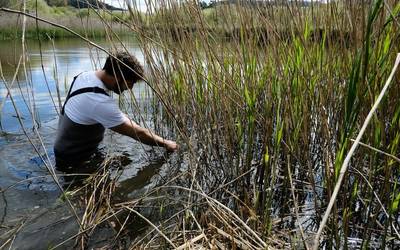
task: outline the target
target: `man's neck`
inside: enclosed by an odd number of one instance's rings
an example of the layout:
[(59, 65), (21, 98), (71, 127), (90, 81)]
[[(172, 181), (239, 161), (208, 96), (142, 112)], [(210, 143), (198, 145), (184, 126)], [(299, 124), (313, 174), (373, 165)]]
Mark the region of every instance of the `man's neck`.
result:
[(114, 77), (110, 76), (103, 70), (97, 70), (95, 73), (96, 75), (103, 83), (108, 90), (113, 90), (113, 89), (115, 82)]

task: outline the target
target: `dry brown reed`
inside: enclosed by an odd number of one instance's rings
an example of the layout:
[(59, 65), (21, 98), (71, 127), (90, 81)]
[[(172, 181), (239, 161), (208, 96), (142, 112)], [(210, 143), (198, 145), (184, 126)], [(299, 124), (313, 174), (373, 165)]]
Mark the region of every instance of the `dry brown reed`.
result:
[[(265, 236), (277, 235), (286, 230), (296, 230), (293, 234), (285, 235), (284, 239), (305, 246), (311, 239), (336, 182), (348, 143), (371, 107), (383, 81), (388, 74), (398, 48), (398, 5), (392, 1), (378, 1), (362, 5), (335, 2), (304, 7), (299, 3), (262, 6), (250, 6), (245, 4), (221, 5), (209, 10), (213, 18), (207, 19), (203, 11), (194, 3), (179, 4), (173, 1), (163, 1), (170, 8), (156, 10), (145, 20), (134, 20), (133, 30), (139, 33), (154, 85), (177, 119), (177, 125), (184, 134), (183, 140), (191, 145), (191, 179), (183, 185), (209, 193), (238, 176), (253, 169), (253, 174), (244, 176), (227, 189), (213, 193), (244, 218), (256, 218), (253, 229)], [(371, 187), (357, 176), (350, 173), (335, 206), (327, 235), (331, 235), (320, 243), (327, 248), (352, 246), (351, 238), (361, 238), (368, 231), (371, 240), (361, 240), (361, 247), (376, 243), (398, 245), (396, 233), (399, 224), (388, 223), (398, 217), (394, 214), (385, 219), (384, 233), (373, 230), (377, 218), (370, 220), (359, 206), (365, 207), (366, 211), (373, 209), (375, 216), (386, 209), (369, 198)], [(368, 144), (377, 143), (381, 149), (397, 143), (389, 129), (375, 127), (383, 121), (394, 121), (398, 105), (396, 100), (398, 86), (393, 84), (391, 94), (381, 108), (385, 109), (368, 132)], [(372, 169), (388, 168), (386, 159), (367, 151), (360, 151), (352, 167), (373, 178), (372, 172), (366, 170), (364, 165), (373, 154), (375, 164)], [(392, 180), (391, 184), (384, 184), (388, 192), (386, 208), (393, 207), (396, 195), (396, 173), (386, 172), (385, 177)], [(393, 232), (390, 242), (386, 242), (388, 231)], [(361, 225), (371, 225), (364, 231), (360, 231)], [(378, 177), (375, 187), (381, 185)], [(274, 220), (282, 221), (275, 226)]]
[[(130, 19), (120, 21), (136, 35), (142, 47), (148, 69), (147, 82), (156, 93), (154, 107), (159, 130), (169, 129), (179, 136), (182, 147), (177, 166), (171, 167), (167, 180), (163, 180), (141, 197), (121, 202), (113, 202), (114, 180), (108, 181), (107, 168), (89, 181), (80, 233), (69, 240), (77, 238), (81, 248), (87, 247), (87, 240), (96, 227), (117, 217), (116, 238), (108, 247), (121, 247), (121, 242), (129, 237), (129, 232), (122, 237), (123, 230), (131, 222), (144, 220), (149, 226), (144, 234), (132, 236), (125, 247), (133, 249), (164, 248), (189, 249), (193, 248), (228, 249), (232, 248), (247, 249), (324, 247), (329, 249), (362, 247), (397, 248), (400, 241), (396, 233), (399, 229), (399, 174), (398, 167), (400, 112), (398, 74), (364, 134), (364, 146), (355, 152), (336, 199), (320, 240), (313, 245), (312, 241), (331, 197), (352, 139), (359, 129), (379, 94), (389, 74), (400, 43), (399, 21), (400, 5), (396, 1), (380, 0), (359, 4), (348, 1), (303, 6), (301, 1), (281, 4), (249, 5), (242, 1), (235, 4), (222, 4), (203, 11), (195, 1), (183, 2), (163, 0), (148, 2), (166, 8), (152, 8), (144, 16), (133, 6), (129, 9)], [(104, 25), (110, 37), (115, 36), (110, 26)]]

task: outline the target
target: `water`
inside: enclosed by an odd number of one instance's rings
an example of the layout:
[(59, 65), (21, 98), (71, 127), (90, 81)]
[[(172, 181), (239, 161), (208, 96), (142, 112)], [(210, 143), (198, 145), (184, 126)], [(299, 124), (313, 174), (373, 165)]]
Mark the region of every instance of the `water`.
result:
[[(105, 53), (77, 39), (65, 39), (52, 42), (44, 41), (40, 44), (36, 41), (28, 41), (26, 48), (29, 60), (25, 64), (19, 66), (19, 71), (15, 74), (18, 62), (22, 54), (22, 48), (18, 41), (0, 41), (0, 60), (4, 79), (0, 80), (1, 133), (0, 138), (0, 223), (0, 246), (8, 240), (13, 240), (13, 249), (46, 249), (77, 233), (78, 227), (66, 204), (60, 200), (60, 191), (50, 176), (41, 156), (50, 167), (55, 163), (52, 148), (55, 136), (60, 103), (62, 103), (73, 77), (81, 72), (101, 68), (106, 58)], [(118, 199), (128, 199), (145, 192), (146, 187), (153, 185), (155, 176), (167, 163), (162, 151), (142, 145), (128, 138), (108, 132), (102, 146), (108, 154), (124, 159), (123, 168), (117, 190)], [(149, 109), (149, 91), (144, 83), (136, 84), (133, 90), (141, 112)], [(144, 59), (138, 44), (134, 39), (125, 39), (124, 44), (144, 65)], [(104, 40), (94, 41), (109, 50), (111, 44)], [(104, 230), (98, 237), (101, 242), (110, 231)], [(14, 105), (7, 93), (6, 83), (9, 87)], [(150, 119), (150, 114), (145, 114), (145, 121)], [(63, 247), (71, 247), (72, 241)], [(61, 93), (57, 96), (57, 87)], [(95, 240), (91, 244), (98, 245)], [(37, 131), (32, 129), (37, 125)], [(35, 151), (33, 145), (40, 151)], [(134, 111), (131, 115), (135, 117)]]
[[(28, 108), (35, 108), (38, 121), (45, 122), (55, 118), (60, 101), (57, 94), (56, 87), (59, 86), (61, 99), (65, 94), (74, 76), (82, 72), (91, 70), (101, 68), (106, 57), (106, 53), (88, 45), (80, 40), (76, 39), (63, 39), (65, 40), (56, 41), (54, 45), (49, 41), (44, 41), (40, 44), (36, 41), (28, 41), (26, 48), (29, 61), (24, 65), (20, 65), (16, 80), (12, 82), (19, 59), (22, 55), (22, 48), (20, 42), (8, 41), (0, 41), (0, 59), (3, 71), (7, 84), (11, 90), (16, 105), (21, 114), (24, 124), (28, 127), (32, 127), (32, 120)], [(10, 132), (16, 132), (21, 130), (17, 120), (15, 110), (10, 99), (7, 98), (2, 109), (1, 116), (1, 122), (3, 131)], [(124, 44), (129, 48), (130, 52), (134, 55), (143, 63), (144, 59), (139, 47), (134, 40), (128, 41)], [(4, 81), (0, 80), (0, 102), (3, 102), (5, 96), (7, 91)], [(104, 40), (94, 41), (104, 48), (110, 49), (111, 45)], [(138, 94), (138, 88), (135, 89)]]

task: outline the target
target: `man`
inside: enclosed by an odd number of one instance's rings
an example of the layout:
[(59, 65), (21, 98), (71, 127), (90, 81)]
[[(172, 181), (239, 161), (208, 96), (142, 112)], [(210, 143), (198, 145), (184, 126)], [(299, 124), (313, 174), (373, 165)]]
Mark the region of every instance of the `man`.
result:
[(114, 100), (110, 97), (111, 91), (117, 94), (121, 93), (125, 90), (132, 88), (134, 83), (141, 80), (144, 72), (143, 68), (135, 57), (125, 52), (117, 52), (115, 58), (110, 56), (106, 60), (105, 64), (102, 70), (88, 72), (84, 72), (75, 77), (72, 83), (64, 104), (61, 111), (57, 135), (54, 147), (57, 168), (64, 171), (82, 167), (83, 163), (91, 160), (104, 136), (105, 128), (108, 128), (114, 131), (132, 138), (148, 145), (161, 146), (165, 148), (169, 151), (173, 151), (177, 150), (178, 146), (174, 141), (164, 139), (147, 129), (141, 127), (121, 112)]

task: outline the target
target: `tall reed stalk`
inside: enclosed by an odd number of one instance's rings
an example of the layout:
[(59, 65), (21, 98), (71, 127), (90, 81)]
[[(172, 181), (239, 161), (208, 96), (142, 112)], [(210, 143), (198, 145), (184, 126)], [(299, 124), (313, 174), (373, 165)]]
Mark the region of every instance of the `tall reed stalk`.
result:
[[(201, 9), (197, 1), (149, 0), (147, 15), (141, 14), (135, 5), (129, 7), (129, 18), (117, 20), (138, 38), (145, 56), (147, 71), (147, 83), (154, 92), (155, 127), (160, 131), (168, 131), (178, 137), (182, 147), (177, 166), (171, 166), (170, 172), (171, 178), (150, 191), (140, 199), (117, 204), (107, 203), (107, 209), (102, 210), (95, 206), (84, 217), (82, 230), (85, 231), (123, 211), (137, 215), (150, 225), (148, 233), (131, 241), (131, 248), (164, 246), (182, 249), (196, 246), (259, 249), (270, 247), (309, 248), (313, 240), (338, 181), (342, 176), (340, 189), (322, 231), (322, 237), (313, 246), (331, 249), (361, 247), (397, 248), (400, 244), (399, 205), (400, 197), (398, 162), (400, 131), (399, 74), (393, 75), (393, 82), (365, 131), (362, 142), (365, 146), (357, 149), (349, 162), (347, 174), (341, 169), (352, 140), (360, 129), (389, 75), (400, 46), (400, 4), (393, 0), (365, 1), (359, 5), (349, 1), (307, 4), (300, 1), (275, 3), (242, 1), (232, 4), (216, 4), (206, 9)], [(156, 200), (157, 220), (151, 220), (139, 212), (137, 205)], [(111, 42), (118, 44), (116, 35), (104, 19), (104, 25)], [(96, 212), (101, 210), (101, 217), (96, 217)], [(112, 199), (104, 194), (103, 199)], [(136, 110), (135, 105), (127, 106)]]
[[(162, 57), (161, 63), (149, 59), (149, 68), (155, 86), (174, 111), (178, 126), (192, 140), (184, 142), (193, 144), (192, 159), (197, 159), (194, 180), (200, 189), (210, 193), (220, 185), (250, 170), (255, 172), (236, 181), (236, 185), (213, 194), (224, 199), (244, 219), (256, 218), (253, 229), (265, 236), (279, 235), (286, 230), (295, 230), (296, 234), (283, 236), (285, 241), (299, 240), (300, 227), (295, 222), (293, 202), (299, 207), (306, 239), (314, 232), (333, 191), (349, 143), (372, 105), (391, 69), (398, 46), (398, 4), (393, 1), (378, 1), (357, 6), (347, 3), (315, 4), (306, 8), (297, 3), (276, 5), (226, 4), (217, 5), (211, 9), (213, 18), (209, 19), (195, 3), (178, 4), (172, 1), (162, 1), (168, 8), (154, 10), (139, 26), (138, 32), (147, 58)], [(398, 228), (394, 218), (383, 218), (380, 214), (391, 206), (397, 195), (382, 199), (381, 195), (395, 193), (397, 174), (388, 164), (389, 159), (375, 151), (360, 149), (353, 160), (326, 228), (326, 238), (319, 243), (329, 248), (352, 247), (351, 237), (363, 239), (362, 235), (370, 234), (370, 241), (360, 243), (366, 246), (373, 244), (399, 244), (395, 232)], [(389, 96), (397, 92), (398, 85), (393, 84), (363, 142), (386, 152), (397, 137), (391, 135), (389, 123), (396, 115), (398, 102)], [(373, 228), (382, 223), (386, 225), (384, 231), (377, 231)], [(373, 195), (384, 182), (385, 192)], [(295, 191), (295, 200), (290, 190)], [(399, 153), (391, 150), (392, 155)], [(367, 211), (374, 215), (372, 219)]]

